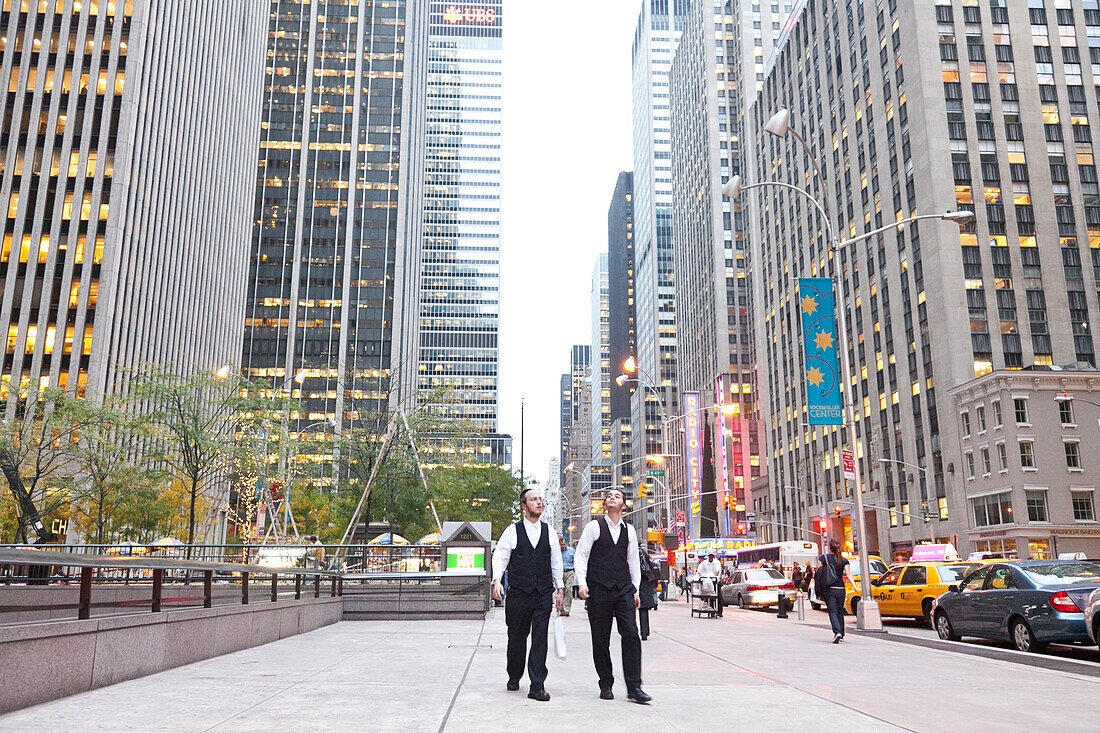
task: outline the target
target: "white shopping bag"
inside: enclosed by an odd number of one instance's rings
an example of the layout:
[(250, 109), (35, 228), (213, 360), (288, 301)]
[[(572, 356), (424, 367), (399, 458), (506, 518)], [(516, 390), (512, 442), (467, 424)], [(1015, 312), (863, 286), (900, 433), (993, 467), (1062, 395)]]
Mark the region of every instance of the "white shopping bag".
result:
[(560, 659), (566, 659), (567, 652), (565, 632), (563, 621), (558, 613), (554, 611), (552, 619), (554, 634), (554, 644), (556, 656)]

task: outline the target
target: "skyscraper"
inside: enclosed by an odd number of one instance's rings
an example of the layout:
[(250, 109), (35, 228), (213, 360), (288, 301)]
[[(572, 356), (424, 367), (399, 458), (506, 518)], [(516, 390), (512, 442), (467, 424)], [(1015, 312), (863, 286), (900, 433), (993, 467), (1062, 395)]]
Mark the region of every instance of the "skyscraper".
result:
[(636, 352), (635, 313), (635, 274), (633, 218), (633, 175), (629, 172), (621, 172), (618, 177), (608, 212), (608, 268), (609, 352), (611, 385), (611, 419), (630, 418), (630, 400), (634, 385), (630, 383), (617, 384), (615, 379), (621, 372), (621, 365)]
[[(1096, 365), (1091, 325), (1097, 322), (1100, 267), (1100, 202), (1091, 129), (1100, 124), (1093, 91), (1100, 81), (1100, 9), (1095, 2), (916, 2), (909, 0), (848, 10), (828, 3), (800, 3), (768, 67), (763, 90), (749, 116), (759, 136), (750, 179), (796, 182), (823, 200), (834, 228), (842, 239), (915, 215), (973, 208), (977, 219), (963, 228), (938, 220), (910, 224), (853, 244), (838, 256), (829, 253), (822, 221), (806, 201), (775, 187), (747, 193), (754, 212), (754, 275), (758, 284), (761, 357), (773, 507), (779, 522), (804, 525), (824, 505), (841, 509), (828, 531), (852, 543), (851, 485), (842, 479), (839, 450), (849, 446), (845, 429), (807, 425), (797, 298), (792, 297), (792, 277), (837, 274), (838, 305), (847, 309), (853, 379), (842, 382), (855, 398), (857, 445), (868, 505), (867, 515), (869, 549), (904, 556), (918, 539), (956, 537), (964, 553), (990, 537), (1009, 537), (1020, 556), (1052, 554), (1057, 531), (1030, 517), (1040, 515), (1033, 479), (1052, 462), (1062, 475), (1074, 472), (1069, 453), (1037, 457), (1028, 384), (1047, 383), (1036, 395), (1051, 400), (1051, 379), (984, 379), (977, 388), (965, 385), (994, 371)], [(820, 180), (799, 145), (762, 133), (773, 112), (786, 105), (822, 170)], [(1058, 425), (1068, 446), (1076, 430), (1046, 403), (1044, 425)], [(987, 468), (980, 458), (982, 449), (1013, 467)], [(994, 480), (969, 473), (972, 460)], [(999, 493), (989, 512), (991, 490)]]
[(698, 416), (702, 426), (702, 532), (713, 526), (723, 536), (743, 535), (748, 529), (749, 491), (753, 479), (762, 474), (762, 425), (758, 411), (748, 254), (740, 203), (723, 198), (721, 188), (732, 176), (740, 174), (744, 141), (743, 112), (755, 95), (756, 85), (752, 72), (780, 34), (780, 7), (790, 10), (790, 0), (781, 5), (751, 0), (705, 0), (692, 5), (670, 73), (673, 212), (673, 239), (676, 265), (679, 386), (681, 392), (699, 392), (705, 409)]
[(7, 212), (3, 227), (1, 322), (6, 326), (7, 344), (0, 384), (0, 399), (49, 385), (95, 399), (114, 390), (123, 370), (166, 361), (185, 371), (238, 364), (251, 209), (251, 174), (258, 134), (267, 2), (197, 0), (182, 4), (143, 3), (4, 3), (0, 81), (5, 89), (0, 167)]
[(494, 434), (498, 428), (498, 363), (502, 69), (503, 0), (487, 0), (470, 7), (432, 0), (428, 46), (427, 105), (427, 145), (424, 163), (424, 235), (420, 274), (420, 303), (419, 389), (423, 395), (441, 387), (449, 390), (444, 401), (427, 407), (434, 412), (469, 421), (475, 427)]
[(611, 466), (612, 451), (611, 428), (612, 419), (611, 392), (609, 288), (608, 275), (608, 257), (606, 253), (600, 253), (593, 268), (590, 295), (591, 308), (590, 313), (591, 341), (590, 357), (587, 375), (590, 384), (591, 406), (591, 465)]
[[(678, 412), (675, 316), (675, 292), (671, 218), (672, 192), (668, 73), (680, 36), (689, 4), (688, 0), (643, 0), (632, 46), (634, 232), (636, 273), (636, 305), (637, 361), (641, 378), (651, 383), (660, 398), (648, 389), (635, 390), (631, 408), (634, 444), (633, 459), (640, 460), (645, 454), (660, 452), (662, 448), (662, 419), (675, 416)], [(615, 377), (621, 372), (622, 364), (615, 364)]]
[[(583, 385), (587, 378), (591, 349), (590, 345), (573, 345), (570, 351), (570, 371), (562, 376), (562, 410), (561, 439), (565, 450), (562, 456), (561, 471), (562, 469), (561, 486), (567, 486), (566, 468), (577, 458), (573, 446), (572, 427), (581, 420)], [(584, 409), (584, 445), (590, 447), (589, 435), (590, 427), (588, 423), (591, 404), (585, 404)], [(590, 457), (587, 453), (584, 457), (585, 466)], [(583, 400), (590, 403), (590, 396), (585, 396)]]
[(424, 99), (428, 20), (428, 0), (321, 0), (308, 5), (292, 0), (272, 0), (254, 236), (243, 358), (244, 373), (294, 397), (299, 428), (333, 419), (341, 430), (355, 425), (382, 432), (392, 408), (412, 406), (416, 387), (418, 289), (423, 136), (427, 117)]

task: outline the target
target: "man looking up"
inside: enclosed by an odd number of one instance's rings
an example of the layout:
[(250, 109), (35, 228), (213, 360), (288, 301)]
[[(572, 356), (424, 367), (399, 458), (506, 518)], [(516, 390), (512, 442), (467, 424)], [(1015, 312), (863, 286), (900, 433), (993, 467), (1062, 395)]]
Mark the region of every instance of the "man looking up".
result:
[(653, 699), (641, 689), (641, 642), (634, 614), (640, 606), (638, 591), (641, 581), (637, 533), (633, 526), (621, 520), (626, 498), (620, 488), (607, 489), (604, 501), (605, 517), (591, 520), (583, 530), (577, 546), (574, 561), (580, 597), (586, 599), (592, 639), (593, 658), (599, 681), (601, 699), (609, 700), (614, 698), (612, 689), (614, 682), (612, 662), (609, 649), (612, 619), (616, 621), (621, 640), (623, 672), (627, 688), (627, 698), (642, 704)]
[(555, 588), (557, 606), (560, 612), (563, 600), (562, 559), (556, 532), (541, 520), (544, 508), (541, 490), (530, 488), (521, 493), (519, 503), (524, 518), (505, 529), (493, 553), (493, 598), (499, 601), (505, 595), (500, 580), (507, 569), (509, 581), (505, 606), (505, 616), (508, 633), (507, 657), (508, 691), (518, 690), (527, 654), (527, 635), (532, 636), (527, 665), (530, 687), (528, 698), (546, 702), (551, 698), (545, 689), (548, 625)]

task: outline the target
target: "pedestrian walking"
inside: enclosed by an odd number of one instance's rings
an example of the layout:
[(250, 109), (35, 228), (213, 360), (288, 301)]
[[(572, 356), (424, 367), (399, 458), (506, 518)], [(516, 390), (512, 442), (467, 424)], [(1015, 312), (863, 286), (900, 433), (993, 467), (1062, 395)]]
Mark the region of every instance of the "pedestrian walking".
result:
[(639, 546), (639, 562), (641, 582), (639, 589), (640, 605), (638, 611), (640, 638), (646, 641), (650, 633), (649, 610), (655, 610), (658, 606), (656, 587), (659, 580), (659, 569), (642, 546)]
[(599, 679), (600, 699), (613, 700), (614, 677), (609, 647), (612, 621), (616, 622), (621, 641), (623, 674), (627, 688), (627, 698), (638, 703), (648, 703), (652, 698), (641, 689), (641, 642), (635, 620), (635, 612), (641, 605), (640, 593), (641, 577), (637, 534), (633, 526), (621, 520), (626, 498), (621, 489), (611, 488), (606, 491), (604, 502), (605, 515), (588, 523), (582, 532), (575, 555), (575, 570), (581, 598), (585, 598), (592, 638), (593, 661)]
[[(528, 698), (547, 702), (550, 698), (544, 686), (547, 675), (546, 660), (549, 618), (556, 590), (556, 603), (560, 613), (563, 601), (562, 557), (556, 533), (541, 518), (544, 508), (541, 490), (525, 489), (519, 497), (523, 518), (505, 529), (493, 554), (493, 598), (499, 601), (505, 596), (501, 578), (507, 570), (508, 584), (505, 605), (505, 618), (508, 631), (507, 657), (508, 691), (518, 690), (526, 656), (530, 686)], [(529, 655), (527, 651), (527, 635), (531, 637)]]
[(829, 552), (819, 556), (819, 567), (815, 575), (815, 590), (819, 599), (825, 600), (828, 610), (832, 630), (834, 634), (833, 644), (839, 643), (845, 636), (844, 615), (845, 588), (843, 578), (849, 562), (842, 554), (840, 542), (835, 538), (829, 540)]
[(801, 567), (796, 562), (795, 564), (791, 579), (796, 589), (801, 589), (804, 578), (804, 574)]
[(805, 564), (805, 568), (803, 576), (803, 583), (802, 588), (805, 593), (809, 594), (812, 582), (815, 574), (811, 564), (807, 561)]
[(324, 546), (319, 540), (318, 535), (313, 535), (308, 538), (311, 545), (309, 553), (314, 569), (323, 569), (326, 554)]
[(564, 599), (560, 615), (566, 617), (570, 615), (571, 603), (573, 599), (573, 587), (575, 584), (575, 576), (574, 563), (575, 549), (571, 547), (563, 536), (560, 540), (561, 553), (563, 566)]
[(707, 577), (713, 580), (716, 599), (715, 600), (717, 614), (720, 619), (723, 615), (723, 606), (721, 598), (721, 589), (722, 583), (721, 579), (722, 569), (721, 565), (715, 558), (714, 552), (708, 554), (708, 559), (698, 564), (697, 571), (700, 577)]

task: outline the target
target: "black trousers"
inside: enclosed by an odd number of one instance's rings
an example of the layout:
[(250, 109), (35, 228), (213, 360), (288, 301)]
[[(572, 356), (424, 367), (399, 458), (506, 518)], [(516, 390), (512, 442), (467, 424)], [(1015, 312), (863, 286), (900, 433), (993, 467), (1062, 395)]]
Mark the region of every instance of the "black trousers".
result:
[(616, 621), (621, 641), (623, 675), (628, 688), (641, 687), (641, 642), (635, 619), (634, 592), (631, 586), (618, 592), (610, 592), (596, 586), (590, 586), (590, 597), (587, 602), (587, 608), (592, 640), (593, 661), (598, 675), (600, 689), (610, 689), (614, 683), (613, 667), (610, 652), (610, 643), (612, 620)]
[(649, 613), (650, 609), (644, 608), (638, 609), (639, 628), (640, 632), (643, 637), (648, 637), (650, 633)]
[[(507, 658), (507, 671), (509, 680), (519, 681), (523, 675), (525, 655), (531, 690), (543, 689), (547, 673), (546, 660), (548, 636), (548, 624), (553, 604), (553, 591), (528, 594), (509, 587), (506, 598), (505, 616), (508, 633)], [(527, 635), (531, 636), (530, 653), (527, 653)]]

